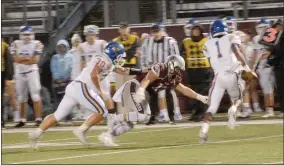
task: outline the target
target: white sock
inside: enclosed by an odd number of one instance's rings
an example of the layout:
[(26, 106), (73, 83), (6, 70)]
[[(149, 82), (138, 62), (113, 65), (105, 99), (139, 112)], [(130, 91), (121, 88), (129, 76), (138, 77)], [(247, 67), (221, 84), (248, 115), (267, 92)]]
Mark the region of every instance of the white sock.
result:
[(42, 121), (42, 118), (36, 118), (35, 121)]
[(253, 108), (256, 109), (260, 108), (260, 107), (259, 103), (253, 103)]
[(17, 111), (13, 111), (13, 118), (14, 122), (20, 122), (21, 120), (20, 118), (20, 114), (18, 110)]
[(160, 114), (164, 116), (168, 116), (168, 110), (166, 109), (162, 109), (161, 111), (160, 109)]
[(210, 127), (209, 122), (203, 122), (202, 124), (202, 128), (201, 129), (202, 133), (207, 134), (208, 132)]
[(78, 129), (82, 131), (83, 132), (85, 132), (91, 127), (89, 126), (85, 123), (83, 123)]
[(22, 118), (21, 121), (25, 123), (26, 123), (27, 120), (24, 118)]
[(243, 103), (242, 106), (243, 104), (243, 108), (250, 108), (250, 104), (248, 103)]
[(44, 131), (40, 128), (37, 128), (35, 131), (39, 136), (43, 134)]
[(175, 113), (180, 113), (180, 107), (176, 107), (174, 110)]
[[(116, 117), (117, 121), (121, 121), (119, 122), (125, 121), (125, 114), (117, 114)], [(128, 116), (126, 114), (126, 122), (128, 120)]]

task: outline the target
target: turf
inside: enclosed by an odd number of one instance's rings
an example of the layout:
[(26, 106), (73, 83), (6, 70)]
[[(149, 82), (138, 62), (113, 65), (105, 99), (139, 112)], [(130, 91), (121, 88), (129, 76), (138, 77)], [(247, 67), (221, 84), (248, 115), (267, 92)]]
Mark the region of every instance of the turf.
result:
[(98, 143), (96, 136), (103, 131), (91, 131), (87, 134), (89, 142), (93, 144), (88, 147), (80, 146), (70, 131), (54, 132), (48, 132), (41, 138), (41, 142), (49, 146), (40, 147), (37, 151), (26, 148), (5, 149), (6, 146), (22, 145), (27, 144), (27, 133), (8, 133), (2, 134), (2, 144), (5, 148), (2, 148), (2, 163), (6, 164), (8, 163), (49, 164), (57, 164), (61, 163), (68, 164), (124, 164), (128, 163), (151, 164), (198, 163), (270, 163), (283, 161), (283, 124), (272, 124), (268, 125), (241, 125), (234, 130), (230, 130), (225, 126), (211, 126), (208, 143), (202, 146), (198, 142), (199, 127), (154, 128), (144, 129), (138, 129), (117, 138), (117, 142), (121, 146), (113, 148), (107, 148)]

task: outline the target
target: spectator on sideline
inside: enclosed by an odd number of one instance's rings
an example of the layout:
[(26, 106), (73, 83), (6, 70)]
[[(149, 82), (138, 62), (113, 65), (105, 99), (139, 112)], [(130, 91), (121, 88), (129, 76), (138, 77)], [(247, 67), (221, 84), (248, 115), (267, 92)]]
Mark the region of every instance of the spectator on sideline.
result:
[[(204, 36), (202, 26), (199, 24), (193, 24), (190, 30), (190, 37), (184, 39), (180, 48), (181, 56), (182, 54), (185, 58), (187, 69), (187, 73), (188, 83), (193, 90), (203, 95), (208, 95), (209, 90), (213, 75), (213, 72), (210, 65), (209, 60), (205, 57), (203, 53), (202, 48), (204, 44), (208, 39)], [(196, 121), (200, 121), (203, 115), (207, 109), (207, 105), (206, 105), (194, 100), (189, 100), (190, 108), (193, 110), (190, 120)]]
[[(56, 108), (58, 106), (61, 100), (62, 100), (65, 93), (65, 89), (71, 79), (72, 64), (73, 58), (72, 60), (72, 55), (68, 52), (69, 50), (69, 45), (67, 41), (65, 40), (59, 40), (57, 43), (56, 50), (57, 54), (53, 56), (51, 60), (50, 67), (52, 73), (53, 83), (53, 87), (56, 104)], [(71, 115), (70, 115), (66, 117), (66, 121), (71, 120)]]

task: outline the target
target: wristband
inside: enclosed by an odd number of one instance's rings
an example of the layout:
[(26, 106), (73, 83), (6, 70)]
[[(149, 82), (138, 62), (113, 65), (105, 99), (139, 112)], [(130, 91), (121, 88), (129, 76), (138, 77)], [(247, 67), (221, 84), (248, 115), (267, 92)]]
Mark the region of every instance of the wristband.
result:
[(129, 75), (137, 75), (142, 73), (142, 70), (140, 69), (134, 68), (130, 68)]

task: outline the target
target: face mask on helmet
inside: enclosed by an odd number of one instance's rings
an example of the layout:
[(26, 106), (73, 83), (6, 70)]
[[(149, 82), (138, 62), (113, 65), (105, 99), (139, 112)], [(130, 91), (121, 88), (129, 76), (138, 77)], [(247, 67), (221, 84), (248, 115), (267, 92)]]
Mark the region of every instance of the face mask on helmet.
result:
[(168, 76), (173, 78), (177, 77), (181, 77), (181, 71), (185, 69), (185, 63), (182, 57), (178, 56), (170, 56), (169, 58), (168, 56), (167, 62)]
[(120, 66), (121, 67), (125, 64), (126, 60), (125, 61), (126, 54), (124, 53), (122, 54), (117, 56), (117, 57), (113, 62), (115, 66)]
[(237, 30), (236, 22), (234, 21), (229, 20), (231, 21), (226, 21), (227, 27), (228, 27), (228, 31), (229, 33), (233, 32)]

